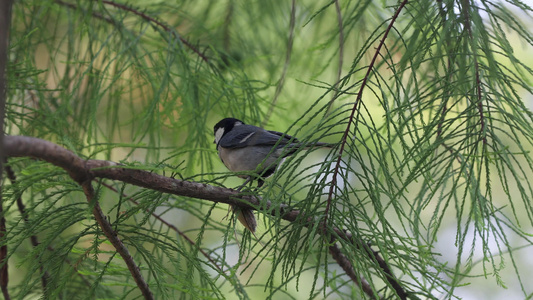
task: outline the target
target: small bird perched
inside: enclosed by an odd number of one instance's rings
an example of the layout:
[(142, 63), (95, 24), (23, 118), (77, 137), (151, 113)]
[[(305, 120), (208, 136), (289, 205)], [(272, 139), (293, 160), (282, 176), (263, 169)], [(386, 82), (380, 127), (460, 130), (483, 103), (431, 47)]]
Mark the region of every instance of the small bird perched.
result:
[[(307, 145), (303, 144), (295, 138), (284, 133), (273, 131), (268, 131), (262, 128), (251, 125), (247, 125), (243, 122), (234, 118), (225, 118), (217, 123), (214, 127), (215, 143), (220, 158), (226, 167), (233, 172), (252, 171), (259, 175), (258, 184), (260, 188), (264, 183), (264, 178), (271, 176), (276, 170), (282, 159), (293, 154), (301, 148), (318, 147), (332, 147), (332, 144), (318, 142)], [(256, 227), (255, 217), (252, 210), (237, 208), (232, 205), (232, 209), (237, 213), (237, 217), (242, 224), (253, 233)], [(252, 176), (246, 175), (239, 175), (239, 177), (248, 179), (237, 189), (239, 190), (253, 180)]]

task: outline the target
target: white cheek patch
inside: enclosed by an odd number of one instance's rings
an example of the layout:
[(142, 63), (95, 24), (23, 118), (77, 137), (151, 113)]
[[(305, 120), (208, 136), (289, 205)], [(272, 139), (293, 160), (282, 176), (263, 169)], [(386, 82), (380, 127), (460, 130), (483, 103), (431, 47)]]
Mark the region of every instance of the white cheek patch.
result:
[(224, 134), (224, 128), (218, 128), (216, 132), (215, 133), (215, 142), (217, 145)]
[(238, 142), (241, 144), (245, 142), (247, 140), (256, 133), (254, 132), (251, 133), (245, 137), (241, 140)]

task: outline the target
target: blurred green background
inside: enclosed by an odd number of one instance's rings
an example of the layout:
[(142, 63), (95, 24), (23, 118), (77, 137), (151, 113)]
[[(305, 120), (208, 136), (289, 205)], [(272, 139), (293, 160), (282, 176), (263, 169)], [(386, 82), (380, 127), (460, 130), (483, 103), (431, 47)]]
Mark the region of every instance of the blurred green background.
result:
[[(366, 71), (399, 3), (395, 1), (132, 1), (57, 1), (16, 1), (13, 8), (6, 130), (9, 135), (27, 135), (53, 141), (85, 158), (110, 160), (177, 178), (236, 188), (243, 181), (228, 173), (218, 158), (213, 141), (213, 124), (228, 116), (304, 139), (338, 143), (342, 138), (360, 88), (364, 87), (355, 123), (351, 123), (339, 192), (346, 191), (346, 200), (336, 203), (336, 221), (351, 232), (357, 232), (380, 249), (406, 246), (391, 255), (396, 274), (415, 291), (422, 286), (436, 298), (491, 299), (522, 299), (533, 292), (527, 284), (533, 266), (528, 256), (532, 231), (530, 174), (531, 92), (531, 9), (518, 2), (503, 3), (452, 1), (418, 1), (403, 8), (389, 34), (365, 86)], [(175, 292), (160, 297), (205, 297), (189, 290), (210, 289), (204, 283), (210, 276), (221, 291), (212, 298), (264, 298), (273, 293), (277, 299), (340, 298), (362, 297), (338, 265), (324, 257), (324, 250), (310, 251), (321, 239), (305, 234), (311, 245), (295, 276), (271, 267), (282, 247), (266, 252), (249, 236), (243, 239), (239, 225), (233, 230), (225, 205), (167, 195), (115, 182), (107, 182), (116, 192), (98, 182), (101, 206), (134, 246), (138, 241), (147, 252), (136, 249), (135, 255), (161, 262), (160, 272), (172, 272), (163, 265), (174, 264), (179, 275), (195, 274), (181, 283), (166, 275), (162, 281)], [(33, 250), (26, 237), (35, 232), (44, 245), (56, 248), (49, 256), (51, 270), (65, 273), (58, 262), (67, 257), (80, 268), (57, 279), (57, 286), (66, 286), (68, 276), (87, 276), (92, 297), (104, 298), (122, 291), (126, 300), (138, 295), (131, 280), (122, 286), (125, 274), (118, 263), (111, 272), (104, 267), (113, 255), (112, 246), (100, 241), (84, 199), (64, 174), (44, 163), (20, 159), (11, 162), (20, 175), (19, 187), (6, 191), (10, 204), (7, 215), (11, 235), (10, 282), (22, 296), (26, 287), (31, 290), (23, 299), (40, 298), (37, 267), (28, 261), (42, 249)], [(335, 165), (335, 151), (318, 150), (287, 162), (286, 170), (272, 180), (264, 196), (276, 202), (288, 202), (296, 208), (323, 207), (333, 173), (320, 168)], [(207, 251), (246, 287), (242, 295), (212, 268), (190, 260), (206, 258), (170, 228), (144, 212), (156, 212)], [(476, 202), (464, 201), (473, 187), (461, 180), (449, 179), (463, 171), (457, 157), (472, 159), (476, 178), (488, 204), (476, 216)], [(480, 132), (475, 100), (477, 86), (482, 88), (489, 144), (478, 149), (475, 142), (465, 142)], [(259, 214), (259, 237), (270, 242), (288, 226)], [(33, 228), (24, 227), (13, 202), (19, 191), (35, 217)], [(497, 162), (504, 151), (518, 153), (508, 170)], [(441, 128), (443, 139), (462, 153), (456, 157), (436, 142)], [(300, 203), (321, 183), (316, 203)], [(184, 253), (175, 253), (175, 248), (158, 249), (163, 241), (176, 244)], [(437, 122), (445, 104), (450, 121)], [(134, 237), (137, 230), (158, 240), (151, 245), (148, 237)], [(468, 9), (472, 25), (470, 35), (464, 19)], [(353, 211), (369, 216), (362, 221), (350, 215)], [(376, 287), (385, 286), (373, 272)], [(384, 220), (383, 232), (372, 231)], [(411, 262), (402, 265), (400, 251)], [(407, 249), (414, 250), (421, 256), (415, 259)], [(251, 256), (238, 258), (251, 247)], [(411, 267), (434, 260), (434, 265)], [(492, 214), (505, 216), (490, 221)], [(100, 284), (111, 290), (98, 291)], [(476, 71), (475, 62), (485, 66)], [(373, 185), (380, 186), (373, 197)], [(449, 162), (453, 171), (442, 166)], [(411, 270), (402, 276), (401, 268)], [(139, 205), (127, 201), (131, 196)], [(158, 276), (147, 274), (149, 281)]]

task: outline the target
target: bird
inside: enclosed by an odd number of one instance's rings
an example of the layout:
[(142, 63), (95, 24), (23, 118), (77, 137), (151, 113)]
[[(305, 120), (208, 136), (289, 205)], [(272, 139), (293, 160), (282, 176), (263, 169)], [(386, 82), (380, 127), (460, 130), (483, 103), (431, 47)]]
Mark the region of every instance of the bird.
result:
[[(232, 172), (251, 172), (258, 176), (243, 174), (236, 175), (247, 180), (236, 190), (240, 190), (246, 185), (256, 179), (258, 183), (258, 188), (264, 184), (264, 179), (272, 175), (284, 158), (293, 154), (302, 148), (319, 147), (333, 147), (333, 144), (318, 142), (306, 144), (301, 142), (297, 139), (285, 133), (262, 129), (264, 128), (246, 124), (241, 120), (234, 118), (225, 118), (214, 125), (214, 132), (216, 148), (218, 152), (219, 157), (225, 166)], [(232, 205), (231, 208), (236, 214), (239, 221), (249, 230), (254, 233), (257, 225), (253, 211), (249, 209), (239, 208)]]

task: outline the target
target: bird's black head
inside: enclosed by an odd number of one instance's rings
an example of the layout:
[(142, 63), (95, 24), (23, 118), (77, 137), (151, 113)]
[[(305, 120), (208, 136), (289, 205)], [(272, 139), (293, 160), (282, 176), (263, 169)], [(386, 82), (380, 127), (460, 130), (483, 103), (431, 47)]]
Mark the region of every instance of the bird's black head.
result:
[(218, 144), (220, 140), (224, 135), (230, 131), (236, 126), (245, 124), (245, 123), (237, 119), (233, 118), (225, 118), (218, 122), (214, 127), (214, 131), (215, 139), (214, 143)]

